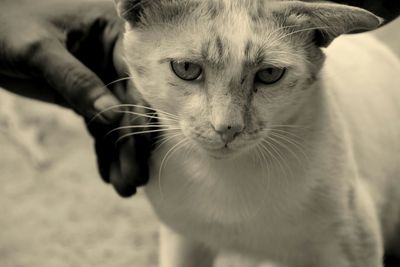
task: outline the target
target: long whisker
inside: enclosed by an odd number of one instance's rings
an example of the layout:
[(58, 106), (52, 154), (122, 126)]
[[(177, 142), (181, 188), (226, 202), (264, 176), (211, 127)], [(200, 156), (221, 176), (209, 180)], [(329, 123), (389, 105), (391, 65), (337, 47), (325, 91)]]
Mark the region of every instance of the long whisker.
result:
[(106, 88), (113, 84), (123, 81), (127, 80), (131, 80), (134, 78), (130, 76), (128, 77), (126, 77), (118, 79), (109, 83), (104, 86), (104, 88)]
[(299, 164), (303, 169), (305, 172), (304, 164), (303, 166), (304, 160), (303, 162), (300, 158), (290, 147), (286, 145), (282, 142), (280, 142), (274, 138), (271, 135), (267, 138), (269, 138), (275, 142), (278, 145), (282, 147), (286, 150), (297, 160)]
[[(265, 178), (263, 181), (266, 181), (266, 185), (262, 187), (266, 190), (262, 200), (261, 203), (265, 203), (265, 199), (268, 197), (269, 193), (271, 176), (270, 168), (268, 160), (264, 150), (260, 147), (260, 145), (259, 143), (256, 147), (257, 151), (260, 156), (261, 166), (262, 173)], [(262, 208), (261, 204), (258, 209), (261, 210)], [(265, 171), (266, 168), (266, 173)], [(265, 169), (264, 167), (265, 165)]]
[(105, 135), (108, 136), (113, 133), (117, 131), (123, 130), (136, 129), (153, 128), (159, 128), (168, 130), (169, 128), (168, 126), (164, 125), (134, 125), (130, 126), (122, 126), (114, 129), (110, 131)]
[(268, 33), (267, 38), (267, 39), (271, 38), (271, 36), (278, 32), (282, 31), (283, 30), (292, 28), (302, 26), (300, 25), (287, 25), (289, 26), (285, 26), (279, 27), (273, 31)]
[[(179, 117), (177, 116), (162, 110), (157, 109), (150, 107), (140, 105), (132, 104), (118, 104), (120, 105), (115, 105), (103, 110), (95, 115), (89, 122), (89, 124), (90, 124), (97, 119), (103, 114), (106, 112), (119, 108), (142, 108), (147, 110), (156, 112), (161, 113), (167, 117), (173, 119), (178, 119)], [(119, 111), (114, 111), (117, 112), (121, 112), (121, 110), (117, 110)], [(153, 116), (156, 118), (158, 117)]]
[(273, 128), (271, 128), (269, 132), (280, 133), (283, 135), (284, 134), (288, 135), (295, 140), (300, 142), (304, 142), (305, 140), (301, 137), (291, 132), (279, 129)]
[[(260, 162), (262, 174), (263, 174), (263, 177), (266, 177), (267, 183), (267, 187), (270, 187), (268, 186), (269, 184), (270, 174), (269, 170), (268, 161), (264, 154), (262, 149), (260, 148), (260, 144), (257, 144), (256, 149), (258, 158)], [(266, 168), (266, 172), (265, 170)]]
[(136, 104), (123, 104), (119, 106), (125, 107), (129, 107), (142, 108), (151, 111), (153, 111), (164, 114), (170, 117), (175, 118), (179, 118), (178, 116), (173, 114), (160, 109), (155, 108), (147, 106), (140, 105)]
[(181, 133), (175, 133), (177, 134), (172, 134), (166, 137), (159, 140), (154, 144), (157, 145), (157, 148), (154, 150), (157, 151), (165, 144), (169, 141), (175, 138), (181, 136), (185, 136)]
[(285, 141), (292, 145), (300, 151), (304, 157), (307, 162), (309, 162), (310, 161), (308, 156), (306, 152), (307, 151), (305, 147), (300, 143), (297, 141), (293, 139), (278, 133), (274, 133), (272, 130), (269, 134), (275, 137)]
[(277, 165), (278, 163), (278, 168), (281, 170), (283, 175), (286, 176), (286, 173), (284, 168), (280, 161), (268, 147), (270, 147), (270, 143), (266, 140), (264, 139), (262, 143), (259, 144), (262, 149), (270, 156), (271, 156), (272, 160), (276, 162)]
[(131, 13), (134, 10), (140, 6), (144, 6), (149, 2), (153, 0), (151, 0), (145, 1), (147, 0), (143, 0), (141, 1), (133, 2), (134, 4), (130, 6), (129, 7), (129, 8), (122, 13), (122, 17), (123, 17), (127, 14)]
[(291, 32), (287, 34), (283, 35), (279, 38), (275, 40), (274, 41), (273, 45), (274, 44), (279, 41), (294, 34), (303, 32), (307, 31), (323, 29), (332, 29), (337, 28), (339, 27), (329, 26), (321, 26), (319, 27), (311, 27)]
[(290, 179), (286, 181), (289, 182), (291, 178), (295, 177), (294, 176), (292, 170), (289, 168), (286, 160), (288, 159), (286, 158), (285, 158), (279, 150), (280, 149), (273, 144), (274, 143), (279, 143), (274, 139), (273, 139), (269, 136), (267, 136), (265, 140), (269, 139), (269, 140), (273, 142), (269, 142), (271, 147), (273, 151), (274, 150), (277, 155), (281, 160), (289, 175), (288, 178)]
[[(273, 144), (266, 139), (264, 139), (263, 142), (271, 148), (274, 153), (276, 153), (276, 157), (273, 153), (270, 153), (271, 156), (273, 156), (282, 172), (283, 176), (288, 183), (288, 171), (283, 164), (282, 161), (285, 162), (284, 158), (282, 156)], [(267, 151), (269, 151), (268, 149)]]
[(265, 165), (267, 170), (267, 174), (268, 178), (270, 176), (270, 172), (268, 164), (268, 160), (264, 153), (264, 152), (259, 146), (259, 144), (257, 147), (259, 151), (261, 156), (261, 160), (263, 164), (262, 165), (262, 166)]
[[(114, 112), (120, 113), (129, 114), (143, 117), (153, 119), (161, 119), (158, 117), (140, 113), (132, 111), (128, 111), (118, 110)], [(161, 120), (172, 121), (177, 122), (177, 120), (172, 118), (164, 118)]]
[[(161, 132), (165, 132), (167, 130), (165, 129), (160, 129), (156, 130), (150, 130), (137, 132), (131, 133), (126, 134), (122, 136), (117, 139), (116, 144), (123, 140), (124, 139), (128, 137), (134, 136), (136, 135), (145, 134)], [(180, 130), (180, 128), (169, 128), (168, 131), (176, 130)]]
[(170, 156), (171, 155), (176, 151), (188, 141), (187, 139), (183, 139), (176, 144), (170, 148), (164, 156), (162, 160), (160, 165), (158, 179), (159, 185), (159, 189), (161, 197), (164, 198), (164, 195), (162, 189), (162, 184), (161, 180), (162, 172)]
[(156, 137), (159, 139), (158, 142), (159, 141), (161, 140), (160, 139), (164, 139), (162, 138), (167, 137), (175, 133), (165, 132), (167, 133), (160, 134)]
[(276, 124), (271, 124), (273, 125), (268, 125), (269, 127), (269, 129), (276, 128), (289, 128), (302, 129), (306, 129), (310, 127), (303, 125), (299, 125), (283, 124), (282, 125)]

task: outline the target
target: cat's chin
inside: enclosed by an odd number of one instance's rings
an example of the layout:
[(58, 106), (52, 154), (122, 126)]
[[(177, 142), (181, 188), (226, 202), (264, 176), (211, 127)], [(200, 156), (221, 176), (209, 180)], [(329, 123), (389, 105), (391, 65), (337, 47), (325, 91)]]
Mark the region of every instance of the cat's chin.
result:
[(212, 159), (224, 161), (236, 159), (244, 155), (246, 150), (238, 148), (234, 148), (227, 146), (220, 146), (222, 147), (211, 148), (201, 147), (202, 153), (208, 157), (212, 158)]
[(203, 148), (205, 154), (210, 157), (217, 160), (226, 160), (231, 159), (238, 155), (239, 154), (238, 151), (233, 150), (228, 147), (220, 147), (222, 148), (214, 149), (209, 149)]

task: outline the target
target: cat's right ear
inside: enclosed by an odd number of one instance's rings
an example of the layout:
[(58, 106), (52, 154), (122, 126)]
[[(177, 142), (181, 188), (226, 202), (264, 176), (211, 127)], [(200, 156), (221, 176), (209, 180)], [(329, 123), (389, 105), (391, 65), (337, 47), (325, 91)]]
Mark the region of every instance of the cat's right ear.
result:
[(283, 13), (286, 20), (284, 24), (289, 25), (296, 25), (303, 28), (297, 32), (314, 32), (314, 42), (319, 46), (326, 47), (337, 37), (342, 34), (357, 32), (363, 32), (375, 29), (383, 23), (383, 20), (372, 13), (366, 10), (359, 8), (341, 4), (336, 4), (311, 0), (313, 1), (283, 1), (278, 3), (281, 8), (279, 14)]
[(144, 9), (148, 4), (150, 2), (155, 0), (114, 0), (119, 16), (133, 25), (137, 24), (141, 21), (141, 17)]

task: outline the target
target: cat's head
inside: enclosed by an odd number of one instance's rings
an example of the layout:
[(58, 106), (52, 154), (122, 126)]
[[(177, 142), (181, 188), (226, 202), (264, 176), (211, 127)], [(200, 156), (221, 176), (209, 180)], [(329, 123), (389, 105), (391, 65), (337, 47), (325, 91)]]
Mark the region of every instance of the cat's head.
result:
[(380, 25), (381, 20), (369, 12), (358, 8), (342, 5), (309, 1), (253, 0), (116, 0), (120, 15), (128, 22), (124, 42), (126, 60), (138, 90), (146, 101), (154, 108), (165, 111), (158, 114), (166, 119), (162, 121), (172, 129), (179, 128), (185, 137), (211, 156), (220, 157), (239, 154), (259, 144), (268, 134), (268, 129), (277, 125), (287, 124), (288, 120), (295, 118), (301, 108), (314, 91), (324, 59), (321, 47), (327, 47), (337, 36), (348, 32), (373, 29)]

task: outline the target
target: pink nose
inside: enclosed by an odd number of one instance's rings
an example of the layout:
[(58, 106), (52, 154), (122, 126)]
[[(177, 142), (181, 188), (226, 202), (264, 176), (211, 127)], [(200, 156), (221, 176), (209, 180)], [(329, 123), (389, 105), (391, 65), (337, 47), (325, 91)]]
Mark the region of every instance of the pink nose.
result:
[(222, 141), (226, 144), (227, 144), (233, 141), (243, 130), (243, 125), (239, 124), (234, 124), (230, 125), (224, 124), (220, 124), (218, 125), (214, 125), (215, 130), (221, 137)]

